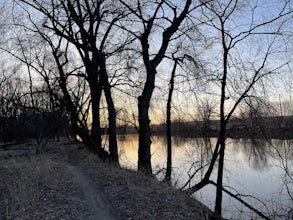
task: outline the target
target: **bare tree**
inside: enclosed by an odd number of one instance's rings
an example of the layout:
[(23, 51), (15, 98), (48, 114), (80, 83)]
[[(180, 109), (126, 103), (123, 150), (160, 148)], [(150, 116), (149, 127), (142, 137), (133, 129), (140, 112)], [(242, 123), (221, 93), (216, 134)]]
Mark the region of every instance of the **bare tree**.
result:
[[(157, 72), (157, 68), (161, 63), (166, 55), (168, 47), (171, 43), (171, 41), (179, 37), (182, 33), (175, 35), (181, 25), (188, 15), (190, 11), (200, 6), (191, 7), (193, 1), (186, 0), (182, 6), (181, 12), (178, 5), (173, 2), (164, 0), (158, 1), (144, 1), (140, 0), (135, 3), (131, 3), (127, 1), (121, 0), (119, 1), (131, 12), (130, 19), (135, 25), (135, 30), (129, 30), (134, 37), (140, 41), (140, 52), (142, 56), (145, 69), (146, 78), (141, 95), (138, 98), (139, 143), (138, 162), (138, 170), (142, 171), (148, 174), (152, 173), (150, 148), (151, 144), (151, 134), (149, 113), (150, 103), (155, 86)], [(157, 40), (154, 42), (151, 41), (154, 34)], [(138, 25), (142, 26), (142, 30), (137, 29)], [(157, 41), (161, 38), (160, 42)]]
[[(216, 162), (218, 159), (218, 170), (216, 187), (217, 187), (215, 207), (215, 211), (217, 215), (221, 216), (223, 181), (224, 159), (225, 153), (226, 133), (227, 125), (229, 121), (241, 102), (248, 97), (256, 94), (257, 85), (261, 85), (265, 79), (276, 73), (284, 67), (287, 61), (281, 62), (275, 65), (270, 65), (270, 60), (275, 58), (276, 48), (279, 38), (282, 32), (282, 28), (290, 17), (292, 11), (288, 5), (289, 1), (285, 2), (275, 14), (262, 20), (254, 18), (255, 12), (260, 6), (255, 2), (247, 4), (243, 1), (230, 1), (225, 2), (219, 1), (213, 1), (205, 4), (204, 16), (214, 18), (207, 24), (211, 29), (212, 33), (219, 34), (218, 40), (218, 44), (221, 49), (221, 56), (218, 57), (221, 62), (221, 70), (215, 73), (218, 80), (219, 92), (220, 102), (219, 100), (220, 129), (218, 138), (210, 164), (203, 179), (188, 190), (192, 193), (211, 183), (210, 177)], [(254, 60), (247, 56), (240, 56), (239, 50), (252, 41), (256, 39), (267, 39), (267, 45), (260, 44), (261, 49), (253, 45), (248, 53), (256, 52), (258, 58)], [(243, 13), (251, 13), (250, 22), (247, 26), (247, 22), (242, 26), (235, 21)], [(265, 218), (265, 215), (258, 213)]]
[[(59, 1), (47, 3), (40, 1), (33, 1), (19, 0), (19, 4), (27, 13), (28, 17), (32, 24), (31, 29), (39, 34), (50, 46), (61, 77), (59, 78), (65, 80), (60, 84), (73, 119), (77, 122), (80, 116), (76, 110), (68, 92), (67, 80), (69, 76), (75, 76), (78, 78), (83, 78), (89, 86), (91, 111), (91, 127), (90, 136), (83, 134), (81, 138), (86, 138), (82, 142), (92, 145), (93, 148), (98, 148), (102, 158), (106, 155), (101, 145), (100, 106), (100, 102), (103, 90), (107, 102), (109, 118), (109, 146), (110, 156), (113, 161), (118, 162), (118, 158), (116, 134), (116, 112), (113, 101), (106, 63), (107, 58), (120, 51), (126, 42), (111, 43), (109, 46), (110, 39), (115, 40), (113, 33), (114, 25), (124, 14), (114, 3), (102, 1), (95, 2), (78, 0), (74, 1)], [(73, 46), (84, 64), (70, 73), (66, 73), (65, 65), (68, 65), (68, 54)], [(44, 17), (41, 25), (36, 23), (30, 16), (29, 10), (25, 9), (25, 5), (35, 10)], [(82, 130), (87, 131), (87, 126), (85, 123)], [(84, 73), (79, 72), (84, 69)]]
[(167, 126), (166, 130), (167, 144), (167, 166), (165, 178), (166, 181), (170, 181), (171, 180), (172, 166), (172, 140), (171, 121), (171, 107), (172, 97), (174, 89), (174, 83), (177, 65), (178, 63), (178, 59), (174, 59), (174, 65), (172, 71), (169, 85), (169, 89), (167, 103), (166, 109), (167, 117), (166, 122)]
[[(190, 68), (192, 65), (192, 69), (195, 73), (192, 74), (192, 77), (187, 73), (182, 76), (182, 74), (181, 73), (180, 77), (186, 78), (187, 82), (190, 79), (195, 77), (196, 81), (199, 77), (204, 71), (199, 65), (200, 61), (199, 59), (196, 63), (195, 59), (185, 53), (187, 53), (187, 51), (180, 43), (177, 50), (173, 55), (172, 53), (172, 58), (171, 58), (174, 63), (172, 69), (169, 83), (168, 94), (167, 102), (166, 107), (166, 127), (167, 149), (167, 165), (165, 178), (166, 182), (171, 180), (172, 166), (172, 131), (171, 110), (172, 98), (174, 90), (175, 83), (175, 79), (179, 74), (176, 75), (177, 70), (179, 66), (182, 71), (187, 64)], [(174, 57), (179, 55), (174, 55), (179, 51), (184, 55), (181, 57)]]

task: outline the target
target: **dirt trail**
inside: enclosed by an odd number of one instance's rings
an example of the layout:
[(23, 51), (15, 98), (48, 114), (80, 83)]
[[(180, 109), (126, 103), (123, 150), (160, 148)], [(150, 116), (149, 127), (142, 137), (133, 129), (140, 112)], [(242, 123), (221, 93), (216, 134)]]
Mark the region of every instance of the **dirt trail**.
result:
[(84, 194), (85, 200), (89, 208), (93, 213), (93, 215), (91, 219), (95, 220), (99, 219), (100, 220), (115, 220), (119, 219), (113, 214), (113, 209), (110, 204), (106, 197), (105, 197), (103, 192), (99, 186), (99, 184), (94, 183), (90, 178), (83, 170), (82, 168), (77, 165), (66, 165), (67, 172), (69, 172), (72, 176), (73, 174), (73, 181), (80, 186)]

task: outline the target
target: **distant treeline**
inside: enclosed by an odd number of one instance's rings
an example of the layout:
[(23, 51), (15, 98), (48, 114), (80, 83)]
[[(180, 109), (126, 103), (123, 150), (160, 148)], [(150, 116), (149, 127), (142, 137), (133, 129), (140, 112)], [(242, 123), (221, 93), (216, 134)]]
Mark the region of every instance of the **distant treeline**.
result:
[[(70, 123), (65, 113), (60, 110), (52, 111), (46, 111), (27, 107), (17, 108), (17, 111), (5, 116), (0, 116), (0, 139), (3, 141), (19, 140), (27, 138), (59, 138), (59, 136), (67, 136), (70, 132)], [(279, 116), (277, 117), (266, 117), (243, 119), (234, 119), (230, 121), (227, 127), (227, 137), (236, 138), (264, 138), (285, 139), (289, 139), (293, 138), (293, 116)], [(218, 137), (220, 126), (219, 120), (201, 121), (178, 121), (178, 120), (172, 123), (172, 136), (191, 137)], [(126, 125), (117, 127), (119, 134), (135, 134), (138, 130), (133, 126)], [(153, 135), (165, 135), (166, 129), (166, 124), (159, 124), (157, 125), (152, 125), (151, 127)], [(107, 133), (107, 129), (103, 129), (101, 133)]]
[[(285, 139), (289, 139), (293, 138), (293, 116), (277, 116), (275, 117), (260, 117), (256, 118), (236, 119), (231, 119), (227, 126), (227, 137), (236, 138), (262, 138)], [(220, 120), (200, 121), (177, 121), (172, 122), (172, 134), (176, 136), (189, 137), (217, 137), (219, 133), (220, 127)], [(152, 134), (157, 135), (165, 135), (166, 129), (166, 124), (159, 124), (157, 125), (152, 125)], [(118, 134), (137, 133), (136, 128), (132, 126), (119, 126), (118, 129)]]
[(21, 140), (27, 138), (58, 138), (61, 136), (65, 136), (67, 131), (69, 127), (69, 121), (61, 111), (57, 110), (53, 111), (49, 111), (42, 109), (33, 108), (27, 107), (20, 107), (13, 110), (17, 110), (9, 113), (11, 114), (0, 115), (0, 139), (5, 142), (10, 141)]

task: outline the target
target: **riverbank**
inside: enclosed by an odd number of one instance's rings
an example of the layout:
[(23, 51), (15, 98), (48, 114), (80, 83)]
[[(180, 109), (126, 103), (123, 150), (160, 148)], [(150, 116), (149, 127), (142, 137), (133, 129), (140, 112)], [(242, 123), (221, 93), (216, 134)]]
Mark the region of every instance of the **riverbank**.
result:
[(36, 143), (31, 142), (9, 146), (6, 150), (0, 150), (0, 173), (1, 177), (0, 188), (0, 219), (94, 219), (98, 216), (104, 216), (104, 219), (209, 219), (212, 213), (209, 209), (186, 194), (170, 186), (155, 179), (133, 171), (122, 169), (101, 161), (78, 144), (70, 144), (66, 140), (59, 142), (49, 142), (45, 147), (45, 152), (35, 156)]

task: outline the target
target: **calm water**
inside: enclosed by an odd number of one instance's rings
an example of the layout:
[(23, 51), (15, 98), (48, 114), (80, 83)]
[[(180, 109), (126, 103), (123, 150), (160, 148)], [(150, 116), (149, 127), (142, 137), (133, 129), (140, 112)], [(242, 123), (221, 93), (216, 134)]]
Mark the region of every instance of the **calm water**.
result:
[[(259, 210), (261, 210), (273, 219), (289, 219), (288, 212), (293, 210), (293, 201), (288, 194), (293, 195), (293, 180), (287, 177), (284, 166), (288, 168), (286, 172), (292, 172), (293, 168), (293, 140), (277, 140), (252, 142), (248, 140), (242, 140), (228, 139), (226, 148), (224, 185), (232, 192), (236, 194), (248, 195), (242, 198)], [(182, 187), (197, 168), (207, 163), (211, 157), (212, 149), (217, 139), (204, 140), (199, 138), (173, 138), (173, 184), (177, 187)], [(132, 169), (137, 169), (137, 158), (138, 138), (134, 135), (127, 135), (119, 139), (119, 144), (120, 162), (122, 166)], [(257, 215), (253, 213), (238, 202), (224, 193), (223, 208), (224, 217), (235, 219), (258, 219)], [(152, 164), (154, 172), (158, 172), (158, 179), (162, 178), (163, 174), (162, 169), (166, 167), (166, 140), (162, 137), (156, 136), (152, 138)], [(215, 195), (215, 186), (207, 186), (194, 196), (213, 210)], [(199, 180), (204, 173), (199, 172), (191, 183), (191, 185)], [(215, 175), (212, 179), (216, 180)], [(275, 216), (280, 214), (284, 216)]]

